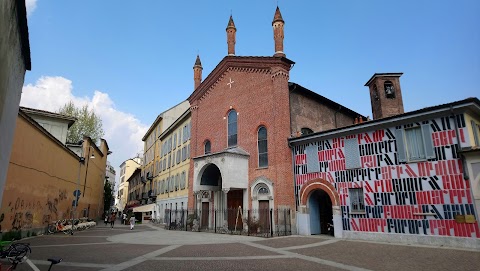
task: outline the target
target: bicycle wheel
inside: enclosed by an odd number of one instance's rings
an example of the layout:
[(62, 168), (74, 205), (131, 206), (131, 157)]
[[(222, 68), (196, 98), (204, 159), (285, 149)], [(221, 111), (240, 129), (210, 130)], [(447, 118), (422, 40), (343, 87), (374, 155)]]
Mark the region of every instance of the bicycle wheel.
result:
[(12, 263), (17, 262), (17, 263), (21, 263), (27, 260), (31, 252), (31, 248), (28, 244), (18, 243), (13, 245), (9, 248), (9, 250), (7, 255), (7, 259)]
[(47, 228), (48, 233), (52, 234), (56, 232), (56, 224), (49, 224)]

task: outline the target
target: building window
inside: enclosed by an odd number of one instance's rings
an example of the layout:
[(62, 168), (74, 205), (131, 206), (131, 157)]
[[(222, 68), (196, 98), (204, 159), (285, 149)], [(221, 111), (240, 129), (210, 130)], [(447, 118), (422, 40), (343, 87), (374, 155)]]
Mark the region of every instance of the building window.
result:
[(363, 190), (362, 188), (351, 188), (350, 190), (349, 188), (349, 193), (350, 201), (351, 211), (358, 211), (362, 212), (365, 211), (364, 197)]
[(177, 135), (178, 134), (174, 133), (173, 138), (173, 148), (174, 150), (177, 146)]
[(231, 110), (228, 114), (228, 147), (236, 146), (237, 144), (237, 113), (235, 110)]
[(474, 136), (475, 147), (476, 146), (480, 146), (480, 125), (479, 125), (473, 120), (471, 120), (472, 129)]
[(204, 145), (204, 154), (209, 154), (211, 151), (211, 144), (209, 140), (207, 140)]
[(268, 196), (269, 192), (269, 191), (267, 187), (263, 186), (258, 189), (258, 194), (267, 194)]
[(393, 85), (391, 81), (385, 81), (384, 86), (385, 94), (386, 98), (390, 99), (394, 99), (395, 97), (395, 90)]
[(431, 133), (430, 125), (426, 124), (421, 124), (423, 125), (404, 129), (397, 129), (396, 133), (397, 153), (399, 162), (409, 162), (430, 159), (435, 158), (435, 154)]
[(310, 145), (305, 148), (306, 159), (307, 165), (307, 173), (312, 173), (320, 171), (320, 167), (318, 155), (318, 149), (317, 145)]
[(258, 129), (258, 166), (261, 167), (268, 167), (268, 151), (267, 142), (268, 144), (267, 137), (267, 131), (266, 127), (262, 126)]
[(345, 168), (348, 169), (352, 169), (359, 168), (361, 167), (359, 146), (357, 138), (353, 138), (345, 139), (345, 145), (344, 149), (345, 157)]
[(314, 131), (309, 128), (301, 128), (301, 135), (306, 135), (314, 133), (312, 132)]

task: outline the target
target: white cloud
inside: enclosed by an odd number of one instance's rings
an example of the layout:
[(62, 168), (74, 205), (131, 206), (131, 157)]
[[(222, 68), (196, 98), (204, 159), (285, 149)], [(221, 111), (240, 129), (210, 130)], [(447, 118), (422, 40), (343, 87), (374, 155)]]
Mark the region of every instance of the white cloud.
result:
[(26, 7), (27, 13), (27, 15), (31, 15), (36, 8), (37, 4), (37, 0), (25, 0)]
[(55, 112), (66, 103), (71, 101), (77, 106), (82, 106), (86, 104), (102, 119), (103, 127), (105, 133), (104, 137), (107, 141), (111, 151), (113, 152), (108, 159), (113, 167), (117, 167), (117, 180), (119, 173), (118, 167), (124, 160), (134, 157), (139, 151), (143, 149), (142, 137), (146, 133), (148, 126), (142, 123), (131, 114), (117, 110), (114, 103), (110, 98), (108, 94), (100, 91), (95, 91), (92, 97), (78, 97), (73, 94), (73, 90), (72, 81), (62, 77), (52, 77), (44, 76), (37, 80), (36, 84), (29, 84), (23, 87), (22, 97), (20, 105), (22, 106)]

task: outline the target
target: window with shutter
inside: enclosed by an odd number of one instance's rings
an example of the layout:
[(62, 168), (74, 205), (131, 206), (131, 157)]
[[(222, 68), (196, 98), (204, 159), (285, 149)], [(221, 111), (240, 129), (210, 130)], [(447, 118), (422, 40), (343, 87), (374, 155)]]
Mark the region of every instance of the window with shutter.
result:
[(345, 165), (346, 169), (350, 169), (361, 168), (360, 155), (358, 140), (356, 137), (354, 138), (345, 139), (345, 145), (344, 149), (345, 155)]
[(177, 145), (177, 135), (178, 134), (174, 133), (173, 138), (173, 149), (176, 149)]
[(305, 148), (306, 159), (307, 161), (307, 173), (319, 172), (320, 168), (318, 157), (318, 147), (315, 145), (310, 145)]
[(474, 140), (475, 146), (480, 146), (480, 125), (476, 124), (477, 123), (473, 120), (471, 120), (472, 131), (473, 131), (474, 136)]
[(429, 124), (423, 124), (420, 126), (411, 127), (404, 129), (398, 129), (395, 131), (397, 148), (397, 153), (399, 162), (412, 162), (435, 158), (435, 151), (432, 138), (432, 133), (431, 128)]

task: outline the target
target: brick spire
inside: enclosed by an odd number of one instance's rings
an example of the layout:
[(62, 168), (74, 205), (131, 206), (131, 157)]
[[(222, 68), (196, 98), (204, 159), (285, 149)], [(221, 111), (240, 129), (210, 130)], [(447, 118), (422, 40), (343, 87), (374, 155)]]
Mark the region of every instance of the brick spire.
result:
[(278, 56), (285, 57), (285, 53), (283, 51), (284, 28), (284, 23), (285, 23), (282, 17), (279, 7), (277, 6), (272, 24), (274, 32), (275, 52), (274, 56)]
[(236, 28), (233, 19), (232, 15), (231, 14), (226, 30), (227, 34), (228, 54), (230, 56), (231, 56), (235, 55), (235, 51), (236, 35)]
[(202, 72), (203, 68), (201, 63), (199, 55), (198, 54), (195, 63), (193, 67), (194, 73), (194, 91), (199, 86), (202, 80)]

